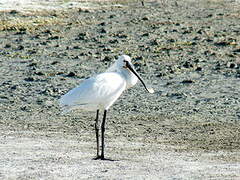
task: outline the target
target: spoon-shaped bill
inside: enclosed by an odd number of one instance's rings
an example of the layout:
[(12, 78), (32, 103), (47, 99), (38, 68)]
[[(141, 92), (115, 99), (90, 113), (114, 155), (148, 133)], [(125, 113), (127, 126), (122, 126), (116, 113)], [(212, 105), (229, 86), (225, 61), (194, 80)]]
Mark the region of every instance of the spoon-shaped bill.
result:
[(145, 88), (149, 93), (154, 93), (154, 92), (153, 88), (146, 86), (146, 85), (143, 80), (140, 76), (136, 71), (132, 65), (127, 61), (126, 62), (126, 67), (132, 72), (136, 75)]

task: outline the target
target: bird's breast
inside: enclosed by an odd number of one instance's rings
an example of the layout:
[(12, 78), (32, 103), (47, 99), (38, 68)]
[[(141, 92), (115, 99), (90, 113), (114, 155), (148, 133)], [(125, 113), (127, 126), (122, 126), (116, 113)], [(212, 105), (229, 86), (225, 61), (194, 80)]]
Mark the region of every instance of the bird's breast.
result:
[(83, 81), (80, 85), (76, 87), (71, 90), (60, 99), (60, 103), (63, 105), (71, 106), (73, 107), (77, 106), (78, 108), (88, 110), (107, 109), (115, 102), (126, 88), (126, 83), (125, 79), (121, 76), (121, 74), (113, 72), (105, 72), (107, 73), (102, 73), (94, 77), (92, 77)]

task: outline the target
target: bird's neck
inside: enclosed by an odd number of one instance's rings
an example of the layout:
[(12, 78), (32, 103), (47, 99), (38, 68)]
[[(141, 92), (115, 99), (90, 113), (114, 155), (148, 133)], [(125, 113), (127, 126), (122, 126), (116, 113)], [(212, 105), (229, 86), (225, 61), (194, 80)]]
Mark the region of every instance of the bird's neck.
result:
[(131, 72), (129, 70), (123, 69), (121, 72), (121, 74), (124, 78), (126, 82), (127, 89), (132, 87), (137, 83), (138, 79), (136, 76), (137, 75), (135, 75)]

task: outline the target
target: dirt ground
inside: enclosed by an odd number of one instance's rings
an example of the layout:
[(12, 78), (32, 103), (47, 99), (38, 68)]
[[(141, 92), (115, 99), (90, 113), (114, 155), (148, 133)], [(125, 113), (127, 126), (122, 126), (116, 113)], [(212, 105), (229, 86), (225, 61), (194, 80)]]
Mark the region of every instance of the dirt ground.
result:
[[(65, 1), (60, 4), (44, 4), (39, 8), (20, 4), (13, 8), (6, 6), (1, 10), (0, 17), (0, 172), (0, 179), (240, 179), (240, 173), (240, 89), (240, 1), (215, 0), (145, 1), (143, 7), (141, 2), (133, 0), (125, 1), (113, 1), (76, 2)], [(96, 153), (94, 126), (95, 113), (76, 111), (62, 115), (58, 103), (59, 97), (78, 84), (85, 78), (105, 71), (121, 53), (132, 57), (134, 65), (143, 78), (155, 89), (155, 94), (147, 94), (140, 83), (131, 89), (127, 90), (113, 106), (108, 113), (106, 135), (106, 156), (114, 161), (93, 160)]]

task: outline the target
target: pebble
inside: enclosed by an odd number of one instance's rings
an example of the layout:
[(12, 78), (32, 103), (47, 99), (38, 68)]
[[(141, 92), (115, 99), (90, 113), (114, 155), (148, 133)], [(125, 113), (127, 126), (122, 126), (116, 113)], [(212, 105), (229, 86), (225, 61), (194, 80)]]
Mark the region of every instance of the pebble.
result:
[(233, 69), (238, 67), (238, 65), (236, 63), (232, 62), (228, 62), (227, 65), (227, 67)]
[(202, 71), (202, 67), (198, 67), (200, 66), (196, 67), (195, 71)]
[(107, 62), (105, 61), (110, 62), (111, 61), (111, 57), (107, 56), (106, 55), (102, 61)]
[(60, 37), (56, 35), (54, 36), (52, 36), (47, 39), (49, 40), (55, 40), (60, 39)]
[(77, 46), (73, 46), (73, 49), (80, 49), (80, 46), (76, 45)]
[(233, 53), (240, 53), (240, 48), (236, 49), (235, 50), (234, 48)]
[(43, 76), (45, 74), (43, 72), (39, 71), (40, 72), (35, 72), (34, 74), (39, 76)]
[(8, 13), (14, 15), (20, 13), (16, 10), (12, 10)]
[(75, 77), (77, 75), (73, 72), (70, 72), (65, 76), (70, 77)]
[(188, 62), (190, 61), (185, 61), (183, 65), (182, 66), (186, 68), (192, 68), (193, 67), (192, 63)]
[(19, 45), (16, 50), (23, 50), (24, 48), (24, 46), (20, 45)]
[(110, 40), (109, 41), (110, 44), (112, 44), (120, 42), (116, 39), (112, 39)]
[(141, 19), (145, 21), (149, 20), (149, 18), (145, 16), (146, 17), (144, 17)]
[(34, 81), (34, 78), (32, 77), (26, 77), (28, 78), (24, 78), (24, 80), (30, 82)]
[(191, 80), (190, 80), (184, 80), (180, 82), (183, 84), (190, 84), (195, 82)]
[(103, 22), (97, 25), (104, 26), (106, 25), (106, 22)]
[(6, 48), (10, 48), (12, 46), (9, 44), (7, 44), (3, 47)]
[(219, 42), (215, 42), (214, 45), (217, 46), (225, 46), (229, 45), (229, 43), (225, 41), (221, 41)]
[(58, 64), (60, 62), (58, 61), (54, 61), (50, 64), (53, 65)]
[(74, 39), (76, 40), (85, 40), (87, 37), (87, 33), (83, 32), (84, 33), (79, 33), (77, 37), (77, 38)]
[(107, 33), (107, 32), (103, 27), (100, 31), (100, 33)]

